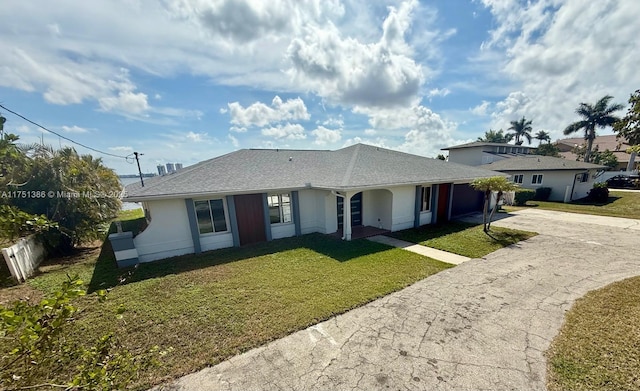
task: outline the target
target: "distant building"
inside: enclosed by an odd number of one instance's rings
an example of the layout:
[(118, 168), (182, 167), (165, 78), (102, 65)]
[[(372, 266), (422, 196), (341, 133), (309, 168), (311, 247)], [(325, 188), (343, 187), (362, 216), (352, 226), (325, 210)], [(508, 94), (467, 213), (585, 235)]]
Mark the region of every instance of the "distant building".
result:
[(158, 175), (160, 175), (161, 176), (166, 174), (167, 172), (164, 165), (157, 165)]
[(176, 163), (175, 165), (175, 169), (178, 170), (182, 169), (183, 168), (183, 164), (181, 163)]
[[(613, 168), (614, 171), (623, 170), (627, 170), (631, 156), (631, 155), (625, 152), (631, 145), (623, 138), (619, 138), (615, 135), (607, 135), (603, 136), (598, 136), (594, 139), (593, 146), (593, 151), (597, 147), (599, 152), (603, 152), (607, 150), (611, 151), (618, 160), (618, 166)], [(574, 148), (584, 146), (586, 146), (586, 141), (582, 138), (569, 138), (557, 140), (555, 144), (559, 148), (561, 156), (571, 160), (577, 160), (578, 156), (574, 152)]]
[(174, 163), (166, 163), (167, 173), (170, 173), (168, 174), (175, 172), (175, 167)]

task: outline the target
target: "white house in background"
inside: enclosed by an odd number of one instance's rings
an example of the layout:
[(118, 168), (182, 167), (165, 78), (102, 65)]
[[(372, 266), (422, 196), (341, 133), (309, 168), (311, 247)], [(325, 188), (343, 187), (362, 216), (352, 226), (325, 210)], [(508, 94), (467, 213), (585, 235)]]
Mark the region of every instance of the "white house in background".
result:
[(138, 182), (127, 186), (125, 202), (142, 202), (149, 223), (146, 229), (133, 239), (139, 262), (146, 262), (179, 255), (247, 244), (315, 232), (327, 234), (337, 233), (347, 241), (368, 229), (394, 231), (447, 220), (453, 216), (469, 213), (482, 209), (482, 194), (468, 186), (473, 179), (501, 175), (485, 169), (457, 164), (361, 144), (334, 151), (294, 150), (260, 150), (244, 149), (205, 161), (164, 176), (151, 177), (142, 188)]
[(545, 156), (531, 155), (500, 160), (489, 164), (481, 165), (480, 167), (505, 173), (511, 175), (512, 180), (523, 188), (534, 189), (541, 187), (548, 187), (552, 189), (549, 200), (567, 202), (586, 197), (589, 191), (593, 186), (596, 174), (605, 170), (606, 166), (599, 165), (561, 158)]
[(516, 145), (504, 143), (479, 142), (478, 141), (441, 149), (450, 151), (448, 161), (473, 166), (478, 166), (509, 158), (528, 155), (535, 148), (528, 146)]

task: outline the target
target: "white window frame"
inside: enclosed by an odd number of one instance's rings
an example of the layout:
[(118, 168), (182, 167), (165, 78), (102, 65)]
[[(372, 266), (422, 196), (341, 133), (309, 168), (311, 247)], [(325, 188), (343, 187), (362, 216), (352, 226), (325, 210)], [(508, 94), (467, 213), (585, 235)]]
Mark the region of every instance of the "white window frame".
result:
[(582, 183), (588, 182), (590, 176), (588, 172), (584, 173), (581, 173), (577, 175), (577, 182)]
[[(267, 198), (267, 202), (269, 210), (269, 217), (271, 225), (276, 225), (293, 224), (293, 205), (291, 193), (287, 192), (286, 193), (268, 194)], [(277, 205), (279, 217), (279, 222), (271, 222), (271, 209), (275, 207), (272, 204), (272, 197), (277, 197)], [(283, 205), (289, 205), (289, 211), (288, 216), (285, 212)], [(284, 203), (282, 197), (286, 195), (288, 198), (288, 202)], [(287, 217), (288, 217), (288, 221), (285, 221)]]
[[(224, 233), (228, 233), (230, 229), (228, 211), (226, 200), (223, 196), (222, 198), (201, 199), (197, 199), (193, 200), (195, 217), (198, 228), (198, 232), (200, 236), (206, 236), (220, 234)], [(208, 232), (202, 233), (198, 218), (196, 203), (198, 202), (207, 202), (212, 229), (212, 232)], [(216, 231), (212, 208), (211, 207), (211, 201), (222, 201), (225, 226), (226, 230), (222, 231)]]
[(522, 184), (524, 180), (524, 174), (514, 174), (513, 177), (513, 183), (520, 184)]
[[(542, 185), (543, 183), (543, 174), (534, 174), (532, 175), (531, 184), (534, 185)], [(538, 179), (538, 181), (535, 180)]]
[[(431, 206), (432, 190), (432, 186), (422, 186), (421, 193), (420, 213), (426, 213), (431, 212)], [(426, 192), (428, 193), (427, 200), (425, 200), (425, 190), (429, 190)]]

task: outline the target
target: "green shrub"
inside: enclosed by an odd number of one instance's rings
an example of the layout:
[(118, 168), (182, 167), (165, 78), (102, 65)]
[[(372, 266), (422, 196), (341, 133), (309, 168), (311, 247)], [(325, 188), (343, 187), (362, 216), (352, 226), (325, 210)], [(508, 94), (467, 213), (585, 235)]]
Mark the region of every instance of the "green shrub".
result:
[(587, 196), (588, 200), (598, 203), (604, 203), (608, 201), (609, 194), (609, 190), (604, 182), (602, 183), (595, 183), (593, 187), (589, 192)]
[(535, 191), (531, 189), (518, 189), (515, 191), (514, 202), (516, 206), (522, 206), (526, 205), (526, 202), (533, 199), (535, 196)]
[(533, 199), (539, 201), (546, 201), (549, 199), (552, 189), (549, 187), (540, 187), (535, 190), (535, 194)]

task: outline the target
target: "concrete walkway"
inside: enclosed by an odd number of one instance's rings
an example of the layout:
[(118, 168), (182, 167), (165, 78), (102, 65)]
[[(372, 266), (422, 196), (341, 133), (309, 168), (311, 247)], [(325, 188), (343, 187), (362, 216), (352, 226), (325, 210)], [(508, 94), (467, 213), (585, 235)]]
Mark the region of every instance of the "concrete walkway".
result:
[(541, 235), (497, 251), (481, 259), (474, 259), (420, 281), (405, 289), (214, 366), (162, 386), (163, 390), (426, 390), (544, 390), (546, 373), (545, 351), (561, 326), (565, 313), (575, 300), (587, 292), (624, 278), (640, 274), (640, 260), (637, 254), (637, 238), (640, 233), (640, 221), (525, 209), (494, 223), (494, 225), (537, 231)]
[(446, 263), (458, 265), (471, 259), (463, 256), (440, 250), (417, 244), (382, 235), (372, 236), (366, 239), (390, 246), (399, 248), (429, 257)]

